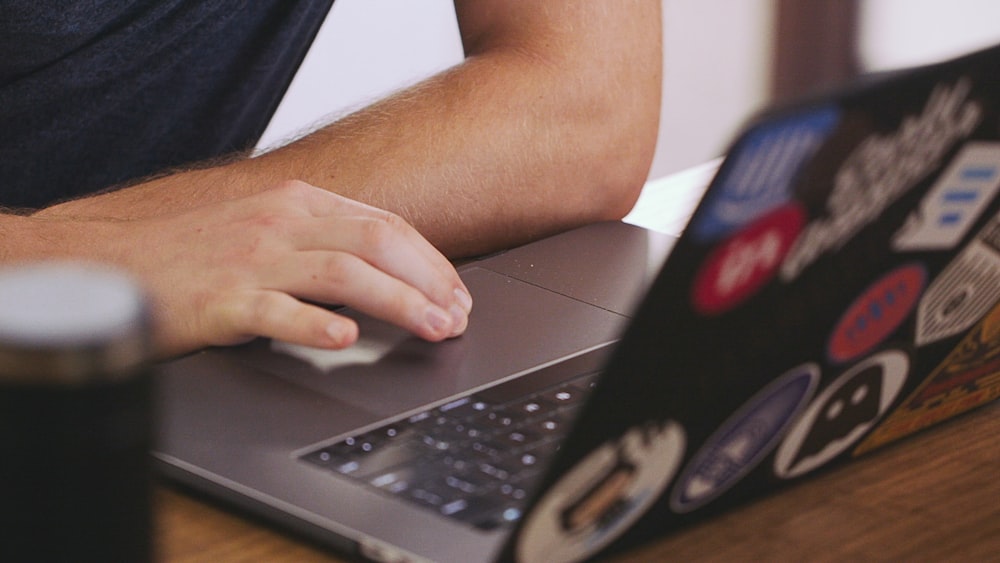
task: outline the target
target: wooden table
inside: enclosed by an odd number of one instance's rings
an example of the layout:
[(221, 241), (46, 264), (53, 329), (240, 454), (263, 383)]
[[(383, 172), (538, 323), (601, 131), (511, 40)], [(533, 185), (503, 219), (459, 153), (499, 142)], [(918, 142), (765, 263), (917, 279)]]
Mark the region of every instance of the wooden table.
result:
[[(622, 562), (675, 561), (743, 561), (752, 560), (808, 561), (883, 560), (906, 561), (977, 561), (1000, 560), (1000, 403), (994, 403), (899, 443), (694, 527), (680, 531), (615, 558)], [(348, 558), (214, 503), (165, 486), (157, 489), (158, 543), (162, 562), (335, 562)]]

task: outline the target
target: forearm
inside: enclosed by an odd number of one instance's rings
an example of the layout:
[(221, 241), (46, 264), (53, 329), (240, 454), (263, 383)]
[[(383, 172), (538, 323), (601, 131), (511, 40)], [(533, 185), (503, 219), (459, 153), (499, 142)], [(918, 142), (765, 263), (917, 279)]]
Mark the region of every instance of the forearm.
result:
[(492, 250), (591, 221), (622, 217), (630, 208), (646, 176), (658, 126), (660, 75), (659, 12), (654, 12), (638, 22), (648, 28), (615, 33), (618, 51), (603, 53), (609, 41), (577, 36), (582, 22), (566, 21), (564, 33), (548, 31), (536, 40), (510, 40), (510, 34), (463, 34), (469, 56), (464, 63), (419, 85), (332, 124), (292, 144), (259, 157), (171, 175), (119, 191), (57, 207), (47, 213), (128, 218), (154, 215), (260, 191), (293, 177), (401, 215), (448, 255), (459, 256)]
[(51, 259), (105, 260), (109, 258), (108, 249), (95, 242), (95, 238), (104, 238), (104, 231), (112, 230), (115, 222), (32, 217), (6, 210), (0, 210), (0, 266)]

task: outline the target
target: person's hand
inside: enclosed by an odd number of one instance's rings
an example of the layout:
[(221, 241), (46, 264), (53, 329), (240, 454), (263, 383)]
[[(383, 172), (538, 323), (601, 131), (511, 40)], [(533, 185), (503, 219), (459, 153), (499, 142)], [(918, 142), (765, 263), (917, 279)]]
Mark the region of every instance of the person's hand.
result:
[(398, 325), (429, 341), (438, 341), (464, 333), (472, 303), (469, 294), (450, 262), (398, 216), (299, 182), (288, 182), (260, 194), (208, 205), (176, 215), (117, 223), (119, 241), (112, 259), (140, 278), (153, 300), (160, 353), (170, 355), (210, 345), (232, 345), (260, 336), (316, 347), (344, 348), (358, 339), (357, 323), (314, 303), (343, 304)]

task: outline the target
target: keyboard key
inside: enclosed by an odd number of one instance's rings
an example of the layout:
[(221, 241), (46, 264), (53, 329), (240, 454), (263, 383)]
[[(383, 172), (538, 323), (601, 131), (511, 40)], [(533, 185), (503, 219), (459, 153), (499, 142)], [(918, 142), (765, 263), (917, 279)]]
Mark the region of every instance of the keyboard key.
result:
[(496, 429), (511, 428), (516, 424), (517, 420), (506, 410), (494, 410), (488, 414), (484, 422), (489, 426)]
[(475, 473), (468, 474), (459, 476), (455, 475), (450, 475), (445, 478), (445, 483), (449, 486), (469, 495), (481, 494), (487, 491), (495, 485), (487, 477), (478, 475)]
[(325, 448), (309, 453), (303, 456), (303, 459), (321, 467), (327, 468), (331, 468), (337, 464), (343, 462), (343, 457), (336, 456), (331, 448)]
[(501, 443), (505, 444), (511, 448), (524, 448), (532, 446), (539, 440), (539, 435), (528, 430), (516, 430), (511, 432), (498, 435), (497, 439)]
[(533, 433), (539, 436), (549, 437), (554, 436), (562, 436), (565, 432), (564, 427), (566, 426), (559, 416), (540, 419), (531, 423), (525, 427), (525, 431)]
[(540, 399), (559, 406), (581, 403), (589, 394), (586, 390), (570, 385), (566, 386), (557, 388), (543, 393), (539, 395)]
[(490, 410), (495, 405), (476, 397), (468, 397), (448, 404), (439, 408), (442, 413), (455, 420), (464, 420)]
[(550, 410), (550, 406), (535, 397), (532, 397), (509, 405), (505, 408), (512, 418), (523, 420), (538, 417), (543, 415)]
[(357, 455), (334, 467), (334, 470), (342, 474), (364, 479), (377, 473), (419, 460), (424, 453), (424, 449), (411, 443), (390, 443), (364, 455)]
[(485, 463), (479, 463), (478, 468), (480, 472), (490, 477), (500, 481), (504, 481), (509, 480), (510, 474), (507, 470), (497, 466), (496, 464), (483, 462)]
[(505, 444), (490, 440), (481, 440), (472, 443), (472, 449), (477, 452), (492, 458), (497, 458), (501, 457), (507, 447)]

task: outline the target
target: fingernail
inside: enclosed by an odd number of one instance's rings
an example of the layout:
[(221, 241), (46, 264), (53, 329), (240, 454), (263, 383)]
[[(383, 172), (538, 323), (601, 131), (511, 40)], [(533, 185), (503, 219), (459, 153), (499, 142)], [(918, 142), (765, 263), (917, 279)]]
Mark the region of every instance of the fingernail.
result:
[(460, 288), (455, 288), (454, 293), (459, 304), (466, 314), (471, 312), (473, 303), (471, 297), (468, 292)]
[(453, 323), (452, 317), (442, 309), (433, 305), (427, 307), (426, 318), (426, 322), (434, 333), (445, 335), (450, 333), (452, 329)]
[(335, 344), (335, 347), (340, 348), (348, 346), (353, 343), (356, 338), (356, 331), (349, 325), (338, 322), (333, 322), (326, 326), (326, 333), (332, 340)]
[(449, 309), (453, 323), (452, 326), (452, 330), (449, 336), (458, 336), (464, 332), (468, 323), (468, 314), (459, 305), (452, 305)]

